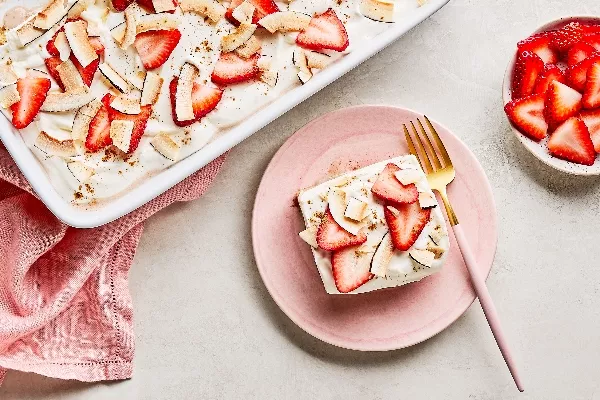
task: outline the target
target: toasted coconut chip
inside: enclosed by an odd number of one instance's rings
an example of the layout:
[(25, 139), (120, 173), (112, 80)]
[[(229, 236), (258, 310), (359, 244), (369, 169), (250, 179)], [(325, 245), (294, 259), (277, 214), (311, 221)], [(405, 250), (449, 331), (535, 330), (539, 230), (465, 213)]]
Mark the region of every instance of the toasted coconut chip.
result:
[(175, 29), (179, 26), (180, 20), (178, 17), (173, 14), (164, 12), (166, 13), (154, 14), (149, 14), (141, 16), (137, 20), (136, 30), (137, 34), (153, 30), (171, 30)]
[(175, 10), (176, 6), (173, 0), (152, 0), (152, 3), (156, 12), (159, 13)]
[(71, 140), (60, 141), (48, 135), (42, 130), (35, 141), (35, 147), (36, 147), (45, 153), (49, 155), (54, 155), (62, 157), (72, 157), (77, 155), (77, 151), (73, 141)]
[(68, 42), (66, 35), (64, 31), (60, 31), (57, 35), (54, 42), (56, 47), (59, 52), (60, 58), (63, 61), (67, 60), (69, 57), (71, 53), (71, 49)]
[(67, 167), (72, 174), (80, 183), (84, 183), (89, 180), (90, 177), (94, 175), (95, 171), (94, 169), (89, 167), (82, 163), (77, 161), (74, 161), (67, 163)]
[(310, 68), (323, 69), (329, 65), (333, 61), (329, 55), (322, 53), (311, 51), (306, 51), (305, 53), (307, 62), (307, 66)]
[(47, 73), (43, 71), (36, 69), (31, 69), (26, 71), (28, 72), (26, 73), (28, 77), (38, 77), (43, 78), (50, 79), (50, 75)]
[(250, 39), (254, 33), (258, 25), (251, 24), (249, 25), (245, 24), (241, 24), (234, 32), (223, 37), (221, 42), (221, 46), (222, 52), (227, 53), (232, 51), (236, 49), (242, 45)]
[(444, 248), (441, 247), (430, 242), (427, 245), (426, 249), (434, 254), (434, 258), (437, 259), (441, 258), (445, 251)]
[(298, 47), (295, 47), (293, 53), (292, 58), (293, 56), (293, 64), (301, 71), (310, 73), (310, 69), (308, 67), (306, 52), (302, 49)]
[(257, 53), (261, 50), (262, 46), (260, 39), (253, 35), (243, 44), (235, 49), (235, 52), (242, 58), (246, 59)]
[(126, 23), (122, 23), (111, 29), (111, 35), (115, 40), (118, 44), (121, 44), (125, 35), (126, 27)]
[(420, 7), (427, 3), (428, 0), (417, 0), (417, 2), (419, 6)]
[(141, 98), (141, 104), (142, 106), (155, 104), (160, 94), (161, 89), (163, 82), (163, 78), (157, 74), (153, 72), (148, 72), (145, 78)]
[(180, 149), (179, 145), (175, 142), (166, 134), (160, 133), (153, 138), (150, 143), (156, 151), (166, 158), (172, 161), (177, 161), (179, 154)]
[(300, 238), (310, 245), (310, 246), (314, 248), (318, 248), (317, 240), (316, 238), (317, 234), (317, 230), (318, 230), (316, 226), (311, 226), (311, 227), (299, 233)]
[(99, 65), (99, 69), (101, 72), (110, 83), (121, 92), (126, 94), (130, 92), (130, 87), (128, 81), (126, 80), (119, 74), (107, 63), (103, 63)]
[(16, 86), (16, 84), (11, 84), (0, 89), (0, 106), (5, 109), (16, 103), (20, 100), (20, 96)]
[(300, 71), (297, 75), (301, 83), (304, 84), (309, 81), (312, 77), (313, 76), (311, 72), (304, 71)]
[(18, 39), (20, 43), (23, 47), (27, 45), (44, 34), (46, 31), (42, 29), (34, 27), (34, 22), (32, 18), (26, 22), (16, 29), (16, 34)]
[(2, 64), (4, 65), (0, 65), (0, 85), (4, 86), (5, 85), (9, 85), (17, 82), (18, 78), (14, 70), (10, 64)]
[(41, 11), (37, 14), (35, 18), (33, 23), (34, 27), (46, 30), (51, 28), (55, 24), (61, 20), (67, 13), (68, 11), (64, 4), (67, 3), (63, 0), (51, 0), (49, 4)]
[(256, 8), (253, 4), (246, 0), (238, 6), (233, 10), (232, 14), (233, 18), (242, 24), (251, 24), (252, 22), (254, 12)]
[(347, 205), (347, 195), (345, 191), (341, 189), (333, 189), (329, 191), (328, 200), (329, 209), (335, 221), (345, 230), (353, 235), (357, 235), (363, 225), (344, 216)]
[(277, 84), (278, 76), (278, 72), (272, 65), (272, 61), (270, 57), (260, 57), (257, 63), (258, 68), (261, 72), (260, 79), (267, 84), (272, 87)]
[(69, 46), (74, 55), (82, 66), (85, 67), (98, 58), (98, 55), (89, 41), (89, 38), (87, 34), (87, 26), (86, 22), (82, 20), (72, 22), (68, 22), (64, 27)]
[(137, 20), (139, 17), (139, 8), (136, 3), (132, 3), (131, 5), (126, 8), (124, 13), (125, 17), (125, 30), (123, 38), (120, 44), (120, 49), (126, 49), (134, 43), (137, 32)]
[(359, 0), (359, 10), (361, 14), (368, 18), (376, 21), (385, 22), (394, 22), (393, 18), (394, 14), (394, 2), (390, 0)]
[(192, 12), (208, 17), (211, 21), (216, 22), (223, 18), (226, 12), (226, 8), (215, 0), (184, 0), (180, 2), (180, 7), (183, 12)]
[(139, 99), (122, 95), (118, 95), (120, 96), (115, 97), (111, 103), (111, 107), (125, 114), (134, 115), (141, 113), (140, 101)]
[(87, 28), (87, 32), (88, 36), (93, 37), (100, 37), (101, 35), (101, 31), (97, 23), (93, 21), (88, 21)]
[(93, 94), (86, 87), (63, 93), (48, 93), (46, 99), (41, 107), (41, 111), (52, 112), (59, 112), (73, 110), (77, 109), (89, 103), (95, 98)]
[(192, 104), (192, 96), (193, 82), (198, 72), (197, 68), (193, 65), (187, 62), (182, 68), (178, 79), (176, 97), (176, 116), (179, 121), (185, 121), (194, 119), (195, 117)]
[(310, 15), (294, 11), (281, 11), (267, 15), (258, 21), (258, 23), (270, 32), (273, 33), (277, 31), (285, 32), (292, 31), (300, 31), (308, 27), (312, 18)]
[(86, 88), (82, 78), (74, 64), (71, 60), (66, 60), (56, 67), (56, 69), (64, 86), (66, 91), (73, 91), (82, 88)]
[(89, 128), (89, 124), (101, 107), (102, 105), (101, 100), (95, 99), (79, 109), (76, 114), (74, 120), (72, 129), (71, 136), (73, 140), (85, 141)]
[(129, 120), (112, 120), (110, 127), (110, 136), (112, 140), (114, 145), (122, 151), (126, 153), (129, 151), (130, 144), (133, 131), (134, 127), (134, 122)]
[[(68, 12), (67, 16), (74, 19), (80, 17), (83, 12), (91, 5), (94, 4), (94, 0), (78, 0), (70, 9)], [(89, 20), (88, 23), (89, 25)]]
[(345, 217), (358, 222), (362, 221), (365, 218), (368, 211), (368, 207), (367, 203), (366, 203), (361, 200), (354, 198), (350, 198), (347, 205), (344, 215)]
[(130, 84), (135, 88), (141, 91), (143, 90), (146, 73), (145, 71), (138, 71), (133, 74), (127, 77)]
[(421, 179), (421, 175), (419, 171), (411, 168), (412, 169), (405, 169), (395, 172), (395, 176), (398, 181), (404, 185), (407, 185), (418, 182)]
[(418, 199), (420, 207), (424, 209), (432, 208), (437, 206), (437, 202), (434, 195), (428, 192), (420, 192), (418, 196)]
[(430, 233), (429, 236), (433, 242), (437, 245), (441, 245), (441, 243), (443, 239), (446, 235), (443, 231), (441, 226), (437, 225)]
[(371, 261), (370, 272), (375, 275), (379, 277), (385, 277), (387, 274), (387, 270), (392, 257), (393, 256), (394, 248), (389, 230), (384, 236), (379, 244)]
[(427, 250), (415, 249), (410, 251), (409, 250), (409, 255), (411, 259), (412, 259), (422, 266), (427, 268), (431, 267), (435, 259), (435, 254)]

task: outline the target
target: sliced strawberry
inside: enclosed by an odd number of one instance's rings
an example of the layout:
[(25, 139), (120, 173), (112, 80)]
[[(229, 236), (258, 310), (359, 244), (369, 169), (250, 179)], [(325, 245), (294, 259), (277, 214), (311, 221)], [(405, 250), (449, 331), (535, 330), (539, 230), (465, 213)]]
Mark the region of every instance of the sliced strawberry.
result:
[(418, 197), (418, 191), (415, 184), (406, 185), (406, 186), (399, 182), (395, 175), (395, 173), (401, 170), (396, 164), (388, 163), (379, 175), (377, 180), (372, 187), (371, 190), (374, 195), (382, 199), (401, 204), (402, 203), (412, 203), (417, 201)]
[(324, 13), (313, 17), (308, 27), (299, 33), (296, 39), (297, 44), (305, 48), (313, 50), (321, 50), (328, 49), (342, 52), (348, 47), (349, 43), (348, 35), (343, 24), (332, 9), (328, 9)]
[(583, 111), (580, 115), (580, 119), (584, 122), (587, 127), (594, 145), (594, 148), (597, 153), (600, 153), (600, 108), (595, 110)]
[(176, 98), (178, 78), (174, 76), (169, 86), (173, 120), (176, 125), (182, 127), (190, 125), (199, 120), (215, 108), (221, 99), (223, 92), (221, 89), (205, 85), (198, 84), (197, 82), (194, 82), (192, 93), (192, 103), (195, 119), (186, 121), (178, 121), (176, 117)]
[(12, 123), (15, 128), (20, 129), (27, 127), (33, 120), (38, 113), (45, 100), (51, 85), (50, 79), (38, 77), (27, 77), (18, 79), (17, 84), (17, 90), (20, 96), (20, 101), (12, 105), (10, 108), (12, 112)]
[(550, 131), (552, 131), (565, 121), (578, 113), (582, 107), (582, 95), (577, 91), (562, 83), (555, 81), (553, 81), (550, 85), (546, 94), (544, 113), (544, 115)]
[(338, 250), (346, 247), (359, 245), (365, 243), (367, 239), (366, 233), (361, 230), (357, 235), (353, 235), (342, 228), (334, 219), (328, 207), (326, 213), (317, 231), (317, 244), (322, 250), (333, 251)]
[(600, 53), (594, 53), (594, 54), (567, 69), (566, 74), (568, 84), (573, 88), (581, 92), (585, 91), (585, 85), (587, 78), (587, 74), (588, 70), (594, 62), (600, 60)]
[(584, 60), (597, 51), (594, 47), (587, 43), (583, 41), (574, 45), (568, 52), (567, 58), (567, 62), (568, 66), (572, 66)]
[(542, 140), (547, 134), (548, 126), (543, 116), (545, 99), (544, 95), (539, 94), (511, 101), (505, 105), (505, 112), (510, 120), (519, 130), (523, 134), (536, 141)]
[(538, 77), (536, 81), (534, 92), (536, 94), (545, 94), (551, 82), (555, 80), (565, 84), (566, 80), (564, 74), (560, 68), (554, 64), (545, 64), (544, 68)]
[(92, 152), (96, 152), (109, 145), (112, 144), (112, 140), (110, 136), (110, 121), (108, 109), (108, 105), (110, 101), (111, 95), (106, 93), (102, 100), (102, 105), (90, 123), (85, 145), (87, 151)]
[(130, 4), (134, 2), (134, 0), (111, 0), (113, 8), (117, 11), (120, 12), (124, 11)]
[(585, 27), (578, 22), (571, 22), (562, 28), (558, 30), (552, 32), (552, 46), (562, 52), (567, 52), (572, 46), (581, 41), (584, 35), (585, 31)]
[(524, 51), (519, 54), (515, 67), (513, 75), (512, 88), (512, 94), (513, 100), (531, 95), (534, 91), (537, 78), (544, 68), (544, 63), (536, 54), (529, 51)]
[(220, 84), (229, 84), (241, 82), (255, 78), (259, 72), (257, 62), (260, 56), (255, 54), (247, 59), (243, 59), (233, 52), (228, 53), (222, 53), (214, 68), (210, 79), (215, 83)]
[(58, 65), (62, 64), (63, 61), (58, 57), (51, 57), (44, 60), (47, 70), (50, 75), (64, 92), (65, 88), (63, 84), (59, 74), (56, 68)]
[(524, 40), (520, 41), (517, 45), (519, 52), (528, 51), (532, 52), (539, 56), (543, 62), (553, 64), (558, 61), (558, 56), (551, 43), (553, 38), (550, 32), (543, 32), (531, 36)]
[(333, 252), (332, 257), (332, 272), (337, 290), (342, 293), (348, 293), (356, 289), (371, 280), (374, 276), (370, 271), (370, 261), (372, 258), (372, 254), (368, 254), (360, 251), (357, 247), (351, 247)]
[[(63, 32), (64, 30), (64, 24), (53, 36), (47, 43), (46, 45), (46, 49), (48, 53), (52, 56), (58, 56), (60, 55), (58, 50), (55, 45), (55, 39), (59, 32)], [(79, 18), (68, 18), (65, 20), (65, 24), (69, 22), (72, 22), (80, 20), (86, 21), (81, 18), (77, 17)]]
[(146, 128), (147, 122), (152, 113), (152, 105), (141, 106), (141, 110), (139, 114), (129, 115), (131, 114), (125, 114), (111, 107), (110, 104), (114, 98), (110, 94), (107, 98), (106, 95), (102, 100), (107, 108), (110, 121), (117, 120), (128, 120), (134, 122), (134, 126), (129, 147), (128, 154), (132, 154), (137, 148)]
[(402, 204), (391, 206), (387, 206), (383, 209), (386, 221), (390, 230), (392, 241), (396, 249), (403, 251), (407, 251), (416, 241), (430, 218), (431, 208), (426, 209), (422, 209), (418, 202), (407, 204)]
[(559, 126), (551, 136), (548, 142), (549, 153), (556, 157), (579, 164), (588, 165), (594, 164), (595, 158), (595, 152), (593, 143), (591, 139), (590, 134), (586, 125), (582, 120), (576, 117), (572, 117)]
[(585, 42), (594, 48), (595, 48), (596, 51), (600, 51), (600, 33), (596, 32), (598, 33), (591, 34), (584, 36), (583, 41)]
[[(152, 0), (137, 0), (137, 4), (148, 11), (150, 13), (156, 13)], [(174, 0), (173, 1), (174, 6), (178, 6), (178, 1)], [(176, 12), (174, 11), (176, 10), (171, 10), (166, 12), (172, 13)]]
[(584, 94), (583, 95), (583, 107), (590, 109), (595, 108), (600, 106), (600, 61), (596, 61), (588, 70), (587, 77)]
[[(280, 11), (276, 3), (272, 0), (249, 0), (250, 3), (255, 6), (255, 10), (253, 15), (252, 24), (258, 24), (258, 21), (267, 15)], [(228, 9), (226, 12), (225, 17), (233, 24), (237, 26), (239, 23), (232, 15), (234, 9), (241, 4), (244, 0), (232, 0)]]
[(134, 45), (146, 70), (156, 69), (165, 63), (179, 42), (181, 35), (180, 31), (176, 29), (172, 30), (157, 30), (144, 32), (137, 35), (135, 40)]
[(583, 24), (582, 27), (586, 36), (595, 34), (600, 33), (600, 25), (596, 24)]
[(93, 80), (95, 74), (98, 69), (100, 61), (97, 59), (91, 62), (88, 66), (84, 67), (80, 64), (76, 57), (71, 53), (70, 59), (73, 63), (79, 72), (85, 84), (90, 87)]

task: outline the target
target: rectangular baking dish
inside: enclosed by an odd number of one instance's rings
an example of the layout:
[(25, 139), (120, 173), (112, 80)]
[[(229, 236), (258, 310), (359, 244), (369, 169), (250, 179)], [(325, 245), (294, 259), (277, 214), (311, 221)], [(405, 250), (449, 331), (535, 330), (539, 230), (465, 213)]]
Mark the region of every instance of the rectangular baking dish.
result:
[(55, 216), (70, 226), (80, 228), (92, 228), (108, 223), (134, 210), (148, 202), (200, 169), (263, 127), (381, 50), (444, 6), (450, 0), (429, 0), (426, 4), (403, 17), (390, 28), (376, 36), (369, 46), (362, 49), (356, 49), (322, 71), (305, 84), (291, 90), (269, 105), (254, 114), (244, 122), (224, 133), (201, 149), (163, 171), (143, 181), (125, 194), (100, 206), (85, 209), (81, 206), (74, 205), (61, 197), (52, 185), (44, 169), (23, 141), (18, 131), (4, 118), (0, 118), (0, 138), (16, 163), (42, 201)]

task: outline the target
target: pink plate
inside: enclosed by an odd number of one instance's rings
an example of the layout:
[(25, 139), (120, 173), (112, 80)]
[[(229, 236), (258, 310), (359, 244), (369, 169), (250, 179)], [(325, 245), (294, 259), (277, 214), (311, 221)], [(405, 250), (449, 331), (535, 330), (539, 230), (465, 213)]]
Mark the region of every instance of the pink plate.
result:
[[(266, 287), (277, 304), (298, 326), (319, 339), (344, 348), (368, 351), (381, 351), (402, 348), (424, 341), (446, 328), (466, 310), (475, 298), (466, 269), (453, 236), (447, 261), (441, 272), (409, 285), (356, 295), (329, 295), (325, 292), (308, 245), (299, 238), (298, 233), (305, 229), (300, 212), (294, 201), (298, 189), (310, 187), (349, 170), (407, 153), (402, 124), (423, 116), (407, 109), (385, 106), (358, 106), (344, 109), (327, 114), (309, 123), (293, 135), (276, 153), (265, 172), (258, 190), (253, 213), (252, 231), (254, 251), (258, 268)], [(479, 163), (467, 147), (445, 128), (433, 122), (455, 164), (457, 175), (448, 192), (482, 272), (488, 276), (494, 257), (497, 238), (497, 225), (495, 207), (489, 183)]]

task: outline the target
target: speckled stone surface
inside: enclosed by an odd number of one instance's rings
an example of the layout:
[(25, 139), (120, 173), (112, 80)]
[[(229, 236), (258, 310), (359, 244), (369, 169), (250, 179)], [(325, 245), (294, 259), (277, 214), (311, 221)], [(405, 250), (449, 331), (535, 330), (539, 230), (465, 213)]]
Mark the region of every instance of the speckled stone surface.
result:
[[(31, 399), (312, 399), (539, 399), (600, 400), (600, 273), (596, 250), (600, 223), (600, 178), (574, 178), (551, 170), (528, 153), (511, 134), (502, 110), (501, 86), (504, 69), (516, 41), (547, 20), (566, 15), (600, 13), (598, 0), (452, 0), (446, 7), (378, 55), (254, 135), (234, 149), (215, 183), (199, 201), (169, 207), (149, 220), (131, 272), (137, 342), (134, 378), (126, 382), (87, 384), (52, 379), (10, 371), (0, 391), (2, 400)], [(307, 335), (282, 314), (265, 290), (254, 264), (250, 236), (251, 209), (260, 178), (274, 152), (294, 131), (321, 114), (345, 106), (371, 103), (401, 105), (426, 113), (458, 134), (479, 158), (491, 181), (499, 213), (499, 238), (497, 256), (488, 283), (518, 361), (527, 391), (519, 395), (500, 356), (477, 301), (458, 321), (436, 337), (408, 349), (384, 353), (361, 353), (335, 348)]]

